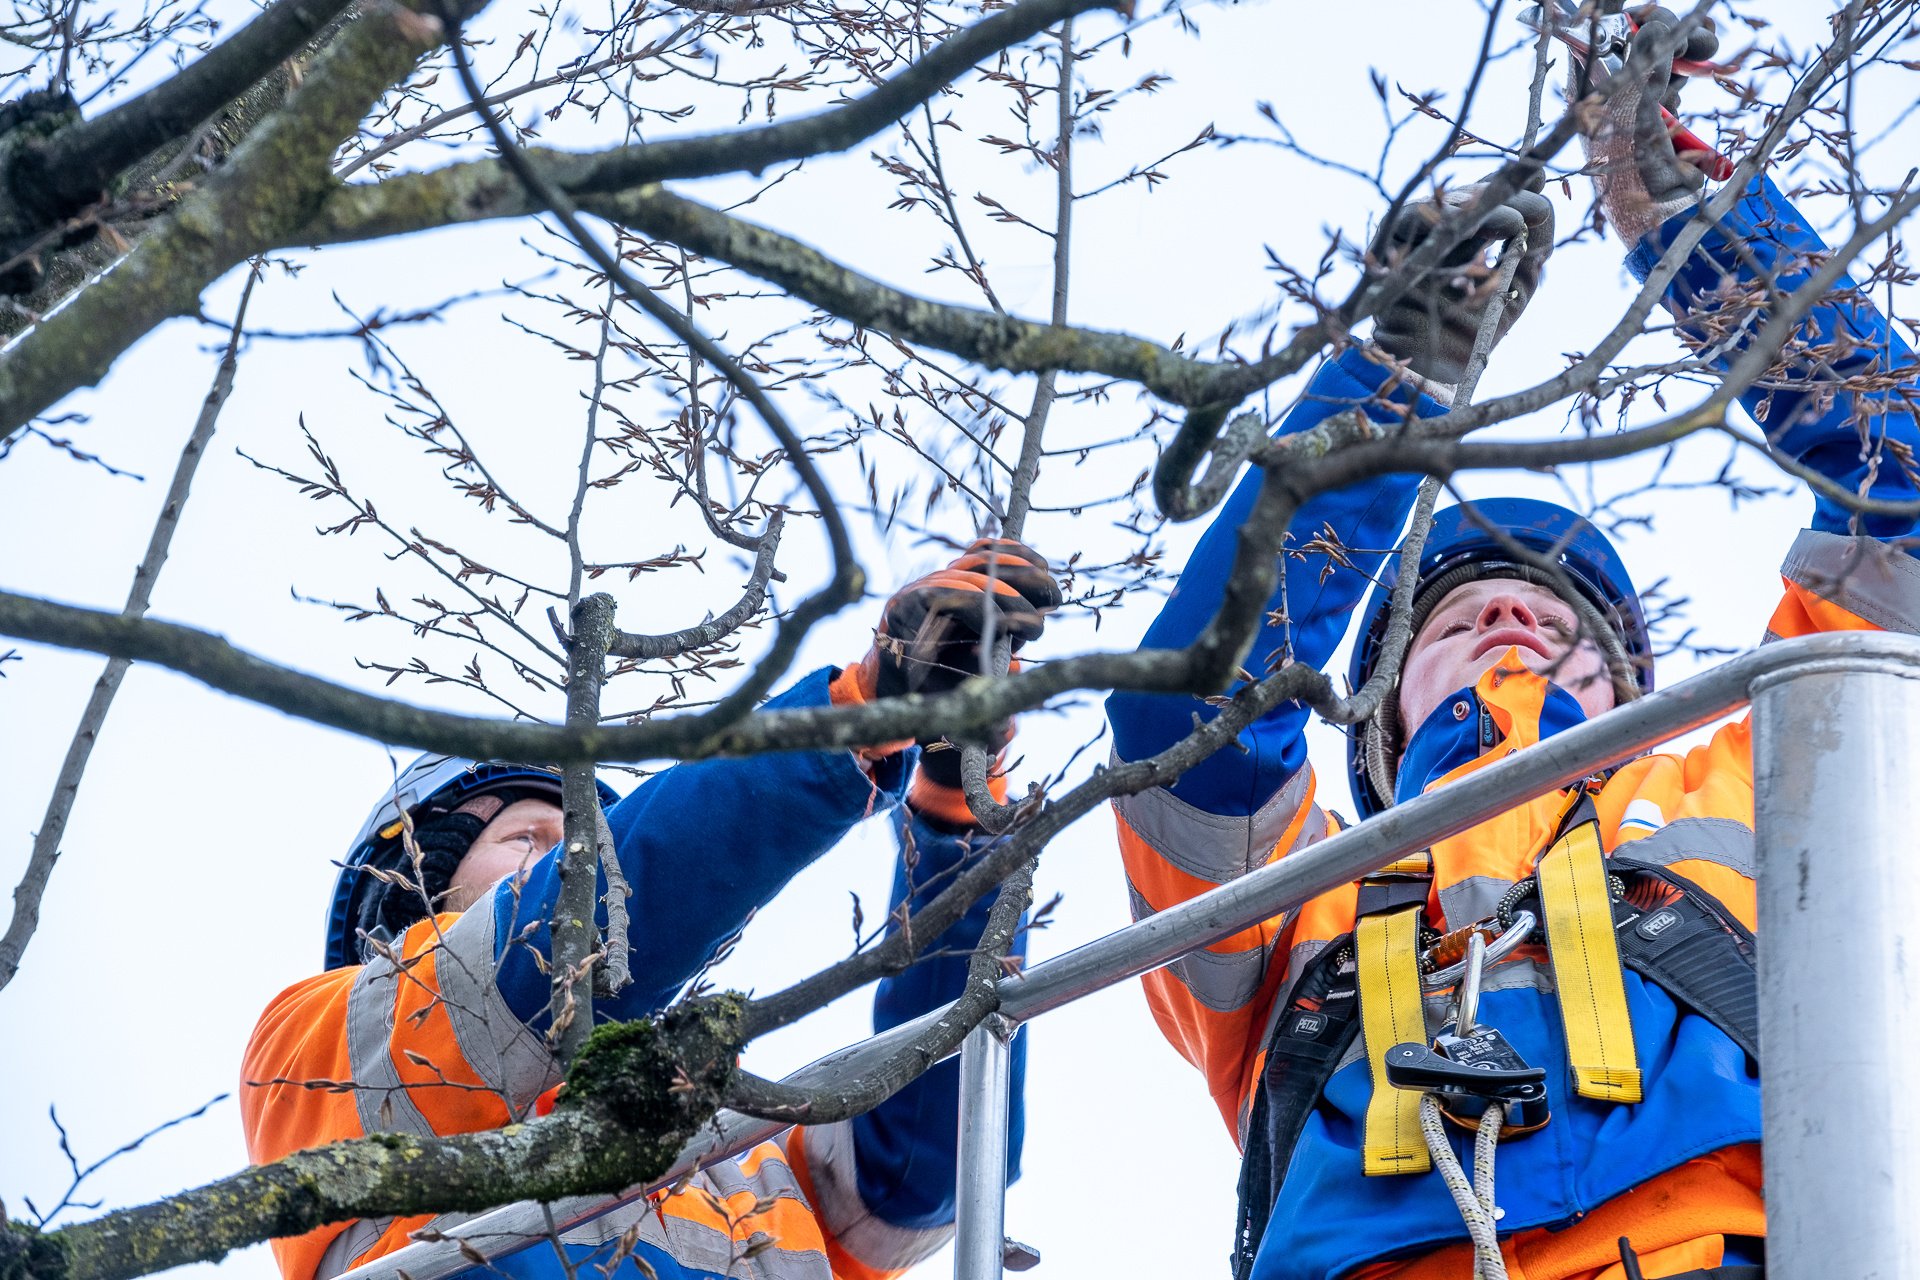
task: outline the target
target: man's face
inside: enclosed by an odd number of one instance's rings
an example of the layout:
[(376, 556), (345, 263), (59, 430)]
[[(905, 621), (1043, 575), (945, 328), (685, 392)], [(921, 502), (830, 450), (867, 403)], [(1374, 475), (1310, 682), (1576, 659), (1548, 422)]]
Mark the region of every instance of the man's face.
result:
[(1518, 650), (1521, 662), (1530, 670), (1543, 674), (1574, 695), (1589, 718), (1614, 707), (1615, 694), (1602, 652), (1592, 640), (1577, 637), (1579, 628), (1573, 609), (1549, 589), (1517, 579), (1494, 578), (1467, 583), (1446, 595), (1425, 621), (1409, 648), (1398, 693), (1403, 724), (1409, 736), (1446, 697), (1475, 683), (1482, 674), (1499, 663), (1510, 647)]
[(562, 841), (564, 830), (561, 806), (543, 799), (521, 799), (499, 811), (481, 832), (456, 868), (441, 911), (464, 911), (488, 893), (505, 876), (522, 874), (526, 868)]

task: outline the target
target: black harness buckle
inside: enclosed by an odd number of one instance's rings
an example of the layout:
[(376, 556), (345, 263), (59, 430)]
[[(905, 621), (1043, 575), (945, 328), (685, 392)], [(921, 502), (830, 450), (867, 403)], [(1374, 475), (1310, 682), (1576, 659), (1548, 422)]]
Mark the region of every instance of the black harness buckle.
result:
[(1489, 1106), (1500, 1105), (1504, 1112), (1503, 1134), (1523, 1135), (1543, 1127), (1549, 1118), (1545, 1068), (1530, 1066), (1496, 1028), (1482, 1024), (1462, 1036), (1443, 1030), (1430, 1047), (1407, 1042), (1390, 1047), (1385, 1057), (1385, 1075), (1394, 1087), (1434, 1094), (1445, 1116), (1468, 1129), (1478, 1129), (1480, 1117)]

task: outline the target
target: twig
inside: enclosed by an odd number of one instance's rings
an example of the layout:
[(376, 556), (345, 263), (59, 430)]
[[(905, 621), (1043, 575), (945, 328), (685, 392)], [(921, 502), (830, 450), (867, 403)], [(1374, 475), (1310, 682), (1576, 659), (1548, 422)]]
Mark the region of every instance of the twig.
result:
[(598, 341), (593, 360), (593, 382), (587, 409), (585, 436), (581, 451), (576, 486), (566, 525), (566, 543), (569, 555), (569, 589), (567, 598), (570, 611), (579, 607), (584, 566), (580, 535), (581, 521), (587, 494), (591, 486), (591, 465), (594, 445), (597, 441), (597, 425), (602, 399), (606, 391), (606, 359), (612, 332), (611, 310), (616, 296), (616, 285), (609, 279), (600, 322)]
[[(0, 990), (11, 981), (38, 923), (41, 900), (60, 852), (59, 846), (92, 751), (131, 660), (123, 657), (112, 657), (95, 684), (66, 755), (35, 839), (26, 871), (15, 890), (13, 914), (5, 936), (0, 938)], [(228, 341), (194, 427), (184, 447), (122, 612), (125, 617), (138, 618), (146, 614), (155, 582), (167, 558), (197, 468), (233, 386), (244, 318), (259, 271), (258, 263), (249, 272)]]
[[(496, 120), (483, 116), (504, 162), (528, 193), (560, 221), (570, 237), (630, 301), (713, 364), (753, 407), (776, 439), (816, 505), (828, 537), (834, 569), (828, 583), (783, 617), (768, 651), (740, 685), (705, 714), (724, 724), (750, 712), (784, 673), (813, 625), (861, 596), (865, 578), (855, 560), (845, 524), (832, 493), (816, 469), (802, 439), (756, 381), (687, 317), (683, 317), (627, 272), (624, 265), (582, 226), (569, 201), (542, 176)], [(476, 102), (484, 95), (460, 39), (456, 15), (440, 0), (443, 17), (452, 30), (449, 44), (464, 88)]]
[(643, 660), (655, 660), (691, 652), (715, 643), (733, 632), (757, 615), (765, 600), (767, 585), (772, 578), (785, 515), (777, 510), (770, 514), (766, 528), (756, 539), (758, 546), (754, 568), (741, 599), (725, 612), (704, 623), (677, 631), (658, 635), (645, 635), (616, 632), (609, 651), (616, 657)]
[(606, 879), (607, 890), (600, 900), (607, 913), (606, 956), (601, 976), (604, 981), (596, 984), (596, 993), (612, 997), (619, 995), (632, 982), (630, 962), (629, 913), (626, 902), (633, 892), (618, 859), (618, 854), (605, 813), (596, 799), (593, 809), (596, 825), (596, 843), (600, 868)]
[[(605, 829), (592, 760), (566, 765), (562, 779), (565, 836), (559, 870), (560, 885), (550, 922), (553, 958), (550, 1040), (560, 1061), (570, 1063), (592, 1030), (593, 991), (592, 970), (600, 943), (595, 910), (596, 871), (602, 859), (600, 832)], [(614, 631), (615, 602), (609, 594), (596, 593), (582, 600), (572, 613), (568, 648), (567, 725), (575, 728), (597, 726), (607, 650)], [(623, 898), (617, 906), (624, 915)]]
[[(1056, 216), (1050, 322), (1058, 330), (1067, 325), (1073, 202), (1071, 148), (1076, 119), (1072, 93), (1074, 64), (1073, 23), (1068, 18), (1058, 33), (1060, 69), (1057, 83)], [(1022, 536), (1043, 451), (1044, 433), (1056, 396), (1057, 368), (1047, 368), (1040, 372), (1032, 405), (1025, 421), (1020, 455), (1011, 479), (1002, 530), (1005, 537), (1018, 541)], [(1010, 829), (1026, 803), (1001, 804), (987, 786), (992, 762), (986, 749), (974, 741), (958, 744), (962, 754), (961, 780), (964, 797), (976, 821), (987, 831), (1000, 834)], [(993, 635), (996, 614), (989, 609), (981, 642), (983, 674), (993, 678), (1006, 674), (1011, 660), (1011, 642)]]
[(75, 1205), (74, 1197), (89, 1178), (114, 1160), (138, 1150), (146, 1142), (164, 1132), (202, 1116), (210, 1109), (231, 1096), (223, 1091), (191, 1111), (157, 1125), (82, 1168), (72, 1150), (68, 1133), (51, 1105), (48, 1110), (49, 1117), (59, 1135), (59, 1144), (72, 1172), (72, 1180), (59, 1202), (44, 1213), (34, 1209), (40, 1228), (46, 1228), (64, 1209)]

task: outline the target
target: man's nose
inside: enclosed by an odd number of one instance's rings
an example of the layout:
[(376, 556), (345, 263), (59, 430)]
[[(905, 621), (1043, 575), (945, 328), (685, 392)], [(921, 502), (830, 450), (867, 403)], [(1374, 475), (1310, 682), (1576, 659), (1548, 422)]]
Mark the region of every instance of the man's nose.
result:
[(1520, 597), (1510, 594), (1498, 594), (1487, 600), (1477, 620), (1477, 629), (1482, 632), (1494, 630), (1504, 626), (1516, 626), (1532, 631), (1538, 631), (1538, 618)]

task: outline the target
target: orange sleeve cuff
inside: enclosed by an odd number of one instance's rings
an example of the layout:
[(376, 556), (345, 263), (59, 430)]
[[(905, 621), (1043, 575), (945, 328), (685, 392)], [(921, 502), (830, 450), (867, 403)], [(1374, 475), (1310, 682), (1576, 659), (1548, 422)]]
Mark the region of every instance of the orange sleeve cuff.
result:
[[(829, 682), (830, 705), (838, 707), (843, 706), (865, 705), (873, 701), (873, 677), (867, 660), (840, 668)], [(910, 738), (893, 742), (852, 749), (856, 758), (869, 767), (879, 760), (897, 753), (912, 745)]]
[[(954, 826), (974, 826), (977, 821), (968, 804), (962, 789), (935, 782), (922, 770), (917, 770), (908, 792), (908, 805), (915, 812), (935, 818)], [(1008, 785), (996, 762), (995, 771), (989, 773), (988, 790), (996, 803), (1005, 804), (1008, 796)]]

